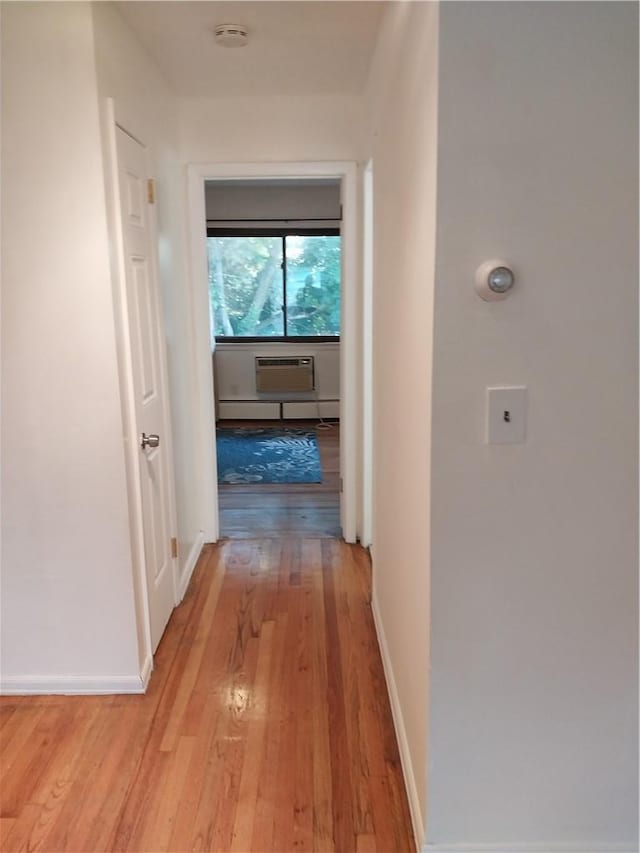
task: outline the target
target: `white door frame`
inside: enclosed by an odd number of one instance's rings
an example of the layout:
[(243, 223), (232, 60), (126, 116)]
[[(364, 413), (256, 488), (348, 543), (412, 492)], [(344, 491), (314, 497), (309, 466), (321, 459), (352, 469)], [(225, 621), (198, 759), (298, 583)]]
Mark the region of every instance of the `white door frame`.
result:
[(206, 542), (219, 539), (218, 496), (215, 442), (214, 385), (209, 331), (208, 276), (206, 240), (205, 182), (244, 179), (287, 179), (332, 178), (340, 180), (342, 201), (342, 273), (340, 365), (340, 410), (341, 430), (340, 453), (340, 475), (342, 480), (341, 517), (343, 537), (348, 542), (355, 542), (357, 533), (358, 407), (358, 361), (359, 299), (357, 236), (357, 164), (350, 161), (320, 161), (316, 162), (265, 162), (192, 164), (188, 166), (189, 227), (191, 243), (191, 303), (193, 311), (192, 324), (197, 361), (198, 412), (197, 437), (203, 474), (199, 495)]
[[(124, 240), (118, 175), (117, 126), (135, 139), (140, 140), (118, 120), (115, 101), (106, 97), (103, 108), (103, 127), (105, 158), (107, 215), (111, 252), (111, 273), (114, 302), (114, 317), (122, 415), (132, 566), (141, 684), (145, 689), (153, 667), (149, 594), (145, 559), (139, 442), (136, 419), (132, 349), (126, 283)], [(172, 534), (177, 534), (177, 515), (171, 421), (168, 394), (168, 378), (165, 359), (161, 357), (162, 382), (165, 388), (162, 431), (167, 450), (169, 515)], [(178, 594), (179, 584), (177, 559), (173, 559), (172, 569), (175, 605), (179, 602)], [(152, 259), (157, 282), (159, 273), (155, 254)], [(152, 233), (157, 236), (155, 214), (151, 220)], [(165, 330), (164, 319), (161, 315), (162, 334)], [(158, 308), (162, 316), (162, 298)]]
[(362, 474), (362, 519), (361, 544), (366, 547), (372, 547), (374, 537), (373, 528), (373, 463), (373, 319), (373, 252), (374, 236), (373, 161), (369, 160), (364, 168), (363, 177), (363, 216), (362, 225), (363, 241), (362, 292)]

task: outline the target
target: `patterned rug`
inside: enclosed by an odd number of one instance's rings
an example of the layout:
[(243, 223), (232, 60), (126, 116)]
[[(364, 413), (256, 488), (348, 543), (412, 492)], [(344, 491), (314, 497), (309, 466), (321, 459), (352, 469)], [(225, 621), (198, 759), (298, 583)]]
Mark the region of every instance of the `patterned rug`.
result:
[(316, 435), (313, 431), (302, 429), (268, 428), (247, 429), (243, 428), (219, 428), (216, 434), (218, 473), (218, 482), (222, 484), (257, 483), (322, 483), (321, 467)]

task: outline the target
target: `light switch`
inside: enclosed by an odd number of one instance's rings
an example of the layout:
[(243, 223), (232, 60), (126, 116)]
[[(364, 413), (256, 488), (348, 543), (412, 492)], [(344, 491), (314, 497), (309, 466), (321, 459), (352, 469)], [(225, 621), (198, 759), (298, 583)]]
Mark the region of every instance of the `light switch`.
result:
[(526, 434), (526, 387), (522, 386), (515, 387), (493, 387), (487, 388), (487, 443), (494, 444), (524, 443)]

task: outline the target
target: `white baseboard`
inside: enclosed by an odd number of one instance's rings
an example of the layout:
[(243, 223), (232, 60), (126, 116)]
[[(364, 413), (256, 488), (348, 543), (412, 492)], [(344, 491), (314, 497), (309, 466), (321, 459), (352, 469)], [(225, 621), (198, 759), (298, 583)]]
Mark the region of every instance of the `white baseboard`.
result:
[(478, 842), (460, 843), (436, 843), (423, 840), (424, 827), (422, 807), (418, 795), (401, 708), (382, 621), (374, 588), (372, 599), (372, 611), (381, 654), (399, 750), (411, 816), (414, 836), (418, 853), (638, 853), (638, 844), (633, 842), (552, 842), (506, 843), (502, 842), (486, 843)]
[(631, 842), (627, 843), (586, 842), (582, 843), (575, 842), (515, 843), (434, 843), (424, 842), (421, 853), (637, 853), (638, 845)]
[(217, 417), (222, 420), (229, 419), (245, 419), (249, 420), (258, 419), (269, 419), (280, 420), (280, 402), (239, 401), (219, 401), (217, 409)]
[(340, 415), (340, 404), (339, 400), (321, 400), (317, 402), (315, 400), (306, 402), (302, 401), (295, 401), (283, 402), (282, 407), (282, 414), (284, 419), (310, 419), (315, 420), (320, 417), (325, 418), (338, 419)]
[(149, 682), (153, 668), (153, 658), (150, 654), (144, 662), (142, 669), (140, 678), (143, 686), (143, 690), (146, 692)]
[(141, 676), (45, 676), (21, 676), (5, 677), (0, 680), (0, 695), (45, 695), (49, 694), (70, 695), (100, 695), (123, 694), (137, 694), (145, 692), (146, 686)]
[[(147, 688), (153, 667), (153, 660), (150, 655), (144, 662), (140, 675), (134, 676), (48, 676), (30, 675), (0, 677), (0, 695), (45, 695), (49, 694), (66, 695), (92, 695), (137, 694), (145, 693)], [(179, 594), (181, 600), (185, 593), (204, 544), (204, 533), (200, 532), (190, 551), (181, 575)]]
[(395, 731), (399, 749), (404, 779), (408, 798), (417, 853), (423, 853), (427, 850), (422, 846), (424, 833), (424, 824), (422, 808), (417, 790), (404, 722), (387, 643), (374, 589), (372, 597), (372, 610), (390, 701)]
[(178, 604), (183, 598), (187, 589), (204, 544), (204, 532), (200, 531), (197, 536), (195, 541), (189, 553), (181, 572), (180, 576), (178, 594)]

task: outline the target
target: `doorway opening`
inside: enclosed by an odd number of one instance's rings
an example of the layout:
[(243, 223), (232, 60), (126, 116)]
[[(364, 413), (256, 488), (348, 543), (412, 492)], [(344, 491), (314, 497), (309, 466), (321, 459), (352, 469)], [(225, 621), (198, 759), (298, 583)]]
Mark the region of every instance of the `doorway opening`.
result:
[[(201, 395), (200, 427), (202, 458), (210, 463), (203, 475), (201, 494), (206, 538), (300, 535), (342, 537), (353, 543), (356, 539), (356, 335), (355, 163), (290, 163), (286, 164), (224, 164), (189, 167), (193, 278), (194, 341), (197, 346)], [(274, 451), (277, 476), (266, 470), (264, 441), (257, 461), (227, 466), (227, 451), (234, 443), (243, 446), (273, 428), (281, 432), (267, 436), (268, 452)], [(306, 459), (316, 453), (319, 476), (302, 474)], [(292, 439), (302, 454), (293, 465), (285, 444)]]
[(341, 286), (340, 183), (339, 179), (205, 181), (210, 339), (213, 362), (220, 533), (221, 537), (245, 538), (302, 534), (323, 537), (340, 535), (339, 506), (339, 399)]

